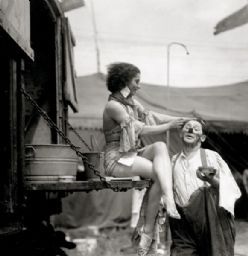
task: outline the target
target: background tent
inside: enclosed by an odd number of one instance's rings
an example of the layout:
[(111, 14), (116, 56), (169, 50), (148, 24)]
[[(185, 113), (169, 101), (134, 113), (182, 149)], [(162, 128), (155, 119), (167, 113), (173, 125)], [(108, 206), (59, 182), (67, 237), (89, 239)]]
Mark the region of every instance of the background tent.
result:
[[(234, 169), (241, 172), (248, 166), (244, 149), (247, 147), (248, 125), (248, 81), (228, 85), (207, 87), (203, 88), (183, 88), (173, 87), (169, 88), (170, 104), (168, 108), (166, 101), (168, 94), (168, 88), (164, 86), (159, 86), (147, 84), (142, 84), (142, 90), (138, 91), (137, 99), (148, 109), (177, 116), (199, 116), (203, 118), (207, 121), (208, 131), (208, 137), (207, 146), (215, 149), (220, 152)], [(83, 138), (90, 144), (95, 141), (94, 145), (100, 150), (105, 143), (101, 132), (102, 122), (102, 112), (107, 100), (109, 94), (106, 88), (105, 82), (105, 78), (103, 74), (95, 74), (77, 78), (77, 89), (79, 112), (70, 116), (70, 123), (79, 130)], [(172, 154), (178, 149), (178, 141), (170, 143)], [(82, 143), (72, 135), (78, 145), (83, 147)], [(166, 139), (164, 134), (162, 139)], [(172, 140), (176, 140), (175, 135)], [(85, 147), (84, 150), (89, 150)]]
[[(218, 151), (231, 167), (236, 179), (242, 188), (241, 176), (244, 169), (248, 167), (247, 151), (248, 141), (248, 81), (235, 84), (202, 88), (181, 88), (175, 87), (169, 88), (170, 103), (169, 108), (166, 103), (168, 88), (164, 86), (158, 86), (147, 84), (142, 84), (142, 88), (137, 95), (137, 99), (148, 109), (177, 116), (199, 116), (203, 118), (207, 121), (208, 131), (208, 139), (204, 146)], [(76, 193), (65, 199), (63, 207), (64, 211), (56, 220), (57, 225), (64, 225), (70, 227), (76, 227), (88, 224), (97, 225), (103, 227), (127, 225), (130, 218), (131, 208), (131, 191), (118, 193), (110, 191), (100, 191), (87, 194), (81, 193)], [(105, 83), (105, 76), (102, 74), (92, 74), (92, 75), (76, 78), (79, 113), (71, 114), (69, 119), (71, 124), (81, 136), (88, 146), (95, 150), (102, 150), (105, 143), (101, 128), (102, 126), (102, 112), (109, 95)], [(175, 131), (171, 133), (170, 149), (171, 153), (175, 153), (181, 146)], [(70, 136), (72, 141), (86, 152), (90, 149), (71, 131)], [(166, 141), (166, 134), (143, 138), (146, 143), (150, 143), (156, 140), (161, 140)], [(240, 204), (238, 212), (244, 214), (247, 210), (247, 199), (245, 198)]]
[[(178, 116), (183, 115), (193, 116), (197, 114), (207, 120), (210, 126), (211, 130), (216, 129), (220, 132), (229, 132), (227, 133), (237, 132), (248, 133), (248, 117), (247, 110), (248, 104), (247, 100), (248, 96), (248, 81), (238, 83), (229, 85), (217, 86), (202, 88), (185, 88), (169, 87), (170, 103), (169, 108), (166, 103), (168, 88), (164, 86), (159, 86), (147, 84), (142, 84), (142, 90), (138, 91), (137, 98), (146, 108), (153, 110)], [(70, 121), (75, 127), (94, 128), (101, 128), (102, 124), (102, 112), (107, 100), (109, 94), (105, 85), (105, 78), (103, 74), (94, 74), (92, 75), (77, 78), (77, 92), (79, 104), (79, 112), (70, 116)]]

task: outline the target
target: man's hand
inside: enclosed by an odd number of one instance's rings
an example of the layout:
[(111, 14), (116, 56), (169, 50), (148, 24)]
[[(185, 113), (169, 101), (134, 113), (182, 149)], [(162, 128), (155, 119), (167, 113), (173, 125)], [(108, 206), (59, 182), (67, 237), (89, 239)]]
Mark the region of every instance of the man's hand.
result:
[(216, 187), (217, 185), (218, 187), (219, 182), (217, 178), (216, 177), (216, 169), (210, 168), (203, 168), (199, 167), (196, 172), (197, 177), (203, 181), (206, 182), (210, 183), (211, 185)]

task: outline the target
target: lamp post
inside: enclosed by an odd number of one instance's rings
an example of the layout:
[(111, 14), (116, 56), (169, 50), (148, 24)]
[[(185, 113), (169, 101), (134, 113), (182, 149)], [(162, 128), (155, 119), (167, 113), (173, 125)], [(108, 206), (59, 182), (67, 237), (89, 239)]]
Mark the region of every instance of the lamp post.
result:
[[(183, 47), (186, 52), (187, 55), (189, 55), (189, 52), (185, 44), (178, 42), (170, 42), (167, 46), (167, 105), (169, 108), (170, 94), (170, 52), (171, 48), (173, 45), (177, 45)], [(168, 248), (169, 248), (169, 240), (170, 240), (169, 225), (168, 221), (167, 219), (165, 226), (165, 243)], [(170, 152), (170, 132), (168, 129), (166, 134), (167, 140), (167, 144), (168, 152)], [(170, 249), (169, 249), (169, 253), (170, 253)]]
[(100, 71), (100, 51), (99, 47), (98, 34), (96, 21), (95, 12), (94, 4), (93, 0), (90, 1), (91, 8), (91, 12), (92, 12), (91, 16), (92, 18), (92, 22), (94, 33), (94, 38), (96, 54), (97, 68), (97, 72), (99, 75)]
[[(173, 45), (177, 45), (183, 47), (186, 52), (187, 55), (189, 55), (189, 52), (185, 44), (178, 42), (170, 42), (167, 46), (167, 105), (169, 108), (170, 94), (170, 51)], [(168, 151), (170, 151), (169, 146), (170, 148), (170, 132), (168, 129), (166, 136), (167, 134), (167, 143)]]

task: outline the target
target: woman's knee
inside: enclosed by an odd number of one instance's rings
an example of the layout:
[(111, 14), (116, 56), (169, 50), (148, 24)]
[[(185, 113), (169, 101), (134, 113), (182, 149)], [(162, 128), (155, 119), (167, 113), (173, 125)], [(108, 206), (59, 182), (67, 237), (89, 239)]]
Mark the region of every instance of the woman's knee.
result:
[(153, 145), (154, 151), (156, 153), (162, 153), (160, 152), (164, 153), (168, 153), (168, 151), (166, 143), (165, 143), (161, 141), (157, 141), (159, 142), (155, 142)]

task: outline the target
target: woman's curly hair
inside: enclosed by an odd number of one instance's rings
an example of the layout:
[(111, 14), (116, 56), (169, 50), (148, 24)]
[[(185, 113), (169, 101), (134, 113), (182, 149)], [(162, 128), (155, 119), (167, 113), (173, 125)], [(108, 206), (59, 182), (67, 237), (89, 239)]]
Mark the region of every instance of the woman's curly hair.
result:
[(138, 74), (140, 74), (140, 72), (139, 68), (132, 64), (128, 63), (121, 62), (119, 63), (113, 63), (108, 66), (108, 71), (106, 83), (108, 90), (113, 93), (117, 92), (126, 87), (129, 82)]

